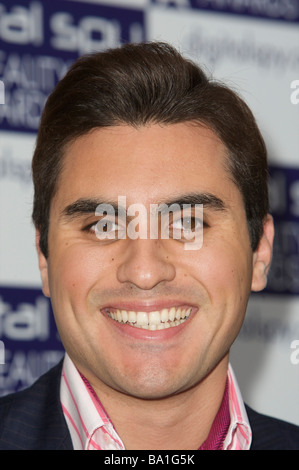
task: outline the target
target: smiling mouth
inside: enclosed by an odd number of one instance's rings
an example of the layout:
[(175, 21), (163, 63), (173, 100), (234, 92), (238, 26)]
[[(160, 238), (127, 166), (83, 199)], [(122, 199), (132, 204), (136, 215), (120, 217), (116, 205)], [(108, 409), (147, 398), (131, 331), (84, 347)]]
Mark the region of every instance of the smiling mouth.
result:
[(153, 331), (176, 327), (186, 321), (189, 317), (193, 307), (170, 307), (172, 308), (167, 308), (157, 311), (146, 312), (138, 311), (138, 312), (130, 310), (131, 311), (116, 309), (105, 309), (105, 311), (110, 318), (119, 323)]

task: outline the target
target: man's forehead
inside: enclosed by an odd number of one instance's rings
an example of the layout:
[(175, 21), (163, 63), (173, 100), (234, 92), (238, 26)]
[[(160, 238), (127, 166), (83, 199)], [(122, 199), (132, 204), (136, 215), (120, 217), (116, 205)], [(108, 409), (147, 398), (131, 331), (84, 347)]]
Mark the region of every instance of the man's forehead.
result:
[(136, 127), (125, 124), (92, 129), (88, 132), (69, 141), (62, 154), (62, 167), (74, 165), (76, 156), (78, 161), (86, 164), (96, 157), (100, 163), (107, 164), (109, 169), (116, 160), (120, 164), (124, 164), (127, 168), (131, 164), (136, 166), (136, 161), (132, 160), (135, 152), (140, 163), (147, 149), (149, 153), (146, 157), (148, 167), (152, 160), (156, 165), (155, 154), (159, 155), (159, 159), (163, 165), (163, 158), (169, 157), (168, 162), (170, 166), (164, 169), (169, 171), (176, 161), (183, 162), (187, 159), (189, 163), (199, 163), (206, 152), (217, 154), (219, 159), (225, 162), (224, 169), (230, 152), (213, 129), (201, 123), (197, 123), (192, 121), (172, 124), (153, 124)]
[[(214, 132), (208, 128), (197, 126), (192, 123), (183, 123), (178, 125), (171, 124), (166, 126), (154, 125), (136, 129), (130, 126), (114, 126), (110, 128), (97, 128), (69, 143), (64, 153), (61, 171), (57, 186), (62, 186), (71, 193), (73, 188), (72, 202), (79, 198), (88, 196), (86, 188), (95, 190), (91, 196), (103, 193), (105, 188), (105, 196), (111, 200), (121, 194), (127, 195), (139, 191), (141, 195), (147, 195), (157, 196), (157, 202), (161, 199), (166, 198), (178, 188), (178, 193), (209, 192), (215, 195), (219, 190), (219, 186), (215, 192), (212, 185), (217, 184), (216, 173), (223, 179), (231, 180), (231, 176), (228, 172), (227, 157), (226, 149)], [(84, 194), (80, 195), (77, 189), (81, 189), (85, 185)], [(212, 191), (204, 186), (208, 180)]]

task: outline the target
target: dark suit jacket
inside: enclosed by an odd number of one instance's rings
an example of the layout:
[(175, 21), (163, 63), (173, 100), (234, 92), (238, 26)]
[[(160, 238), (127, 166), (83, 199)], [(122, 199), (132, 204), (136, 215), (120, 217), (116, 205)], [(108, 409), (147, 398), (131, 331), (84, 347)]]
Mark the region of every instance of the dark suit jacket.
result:
[[(62, 363), (60, 363), (39, 379), (36, 383), (26, 390), (0, 398), (0, 450), (72, 450), (72, 442), (60, 403), (60, 380)], [(246, 407), (253, 434), (253, 439), (251, 450), (299, 450), (299, 427), (282, 421), (261, 415)]]

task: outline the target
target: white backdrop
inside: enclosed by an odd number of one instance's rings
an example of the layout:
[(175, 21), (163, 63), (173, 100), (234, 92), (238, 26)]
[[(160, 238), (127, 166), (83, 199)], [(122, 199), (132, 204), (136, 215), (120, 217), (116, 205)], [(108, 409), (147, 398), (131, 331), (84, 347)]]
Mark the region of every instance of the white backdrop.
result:
[(0, 0), (0, 77), (5, 87), (5, 104), (0, 104), (0, 336), (5, 346), (5, 364), (0, 364), (0, 394), (24, 387), (60, 358), (62, 348), (53, 325), (50, 307), (41, 296), (39, 275), (34, 245), (34, 232), (31, 222), (32, 185), (30, 175), (30, 164), (40, 112), (47, 95), (72, 61), (80, 54), (117, 45), (124, 41), (140, 41), (144, 39), (166, 40), (174, 44), (187, 56), (205, 66), (207, 71), (237, 90), (253, 109), (268, 146), (271, 171), (270, 185), (271, 203), (277, 231), (273, 266), (267, 290), (263, 294), (252, 297), (243, 329), (232, 350), (231, 360), (247, 403), (259, 411), (299, 424), (299, 288), (299, 6), (299, 1), (269, 0), (258, 2), (223, 0), (178, 0), (173, 2), (148, 0), (53, 0), (37, 1)]

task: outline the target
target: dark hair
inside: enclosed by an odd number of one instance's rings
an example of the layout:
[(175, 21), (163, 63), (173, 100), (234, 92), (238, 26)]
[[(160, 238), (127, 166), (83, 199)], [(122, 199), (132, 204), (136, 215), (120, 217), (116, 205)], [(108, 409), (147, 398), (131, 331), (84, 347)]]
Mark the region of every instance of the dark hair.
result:
[(172, 124), (182, 122), (195, 122), (209, 127), (218, 135), (228, 150), (228, 167), (233, 180), (242, 193), (247, 218), (252, 250), (256, 251), (263, 229), (263, 221), (268, 211), (267, 162), (267, 154), (265, 144), (252, 113), (244, 101), (234, 92), (225, 85), (207, 77), (198, 65), (183, 57), (178, 51), (168, 44), (152, 42), (153, 43), (127, 44), (118, 48), (81, 57), (71, 67), (67, 74), (58, 84), (48, 99), (42, 115), (32, 166), (35, 193), (34, 198), (33, 219), (35, 226), (41, 231), (40, 246), (43, 253), (48, 257), (48, 231), (50, 204), (56, 190), (66, 145), (78, 137), (95, 128), (125, 124), (139, 126), (151, 123)]

